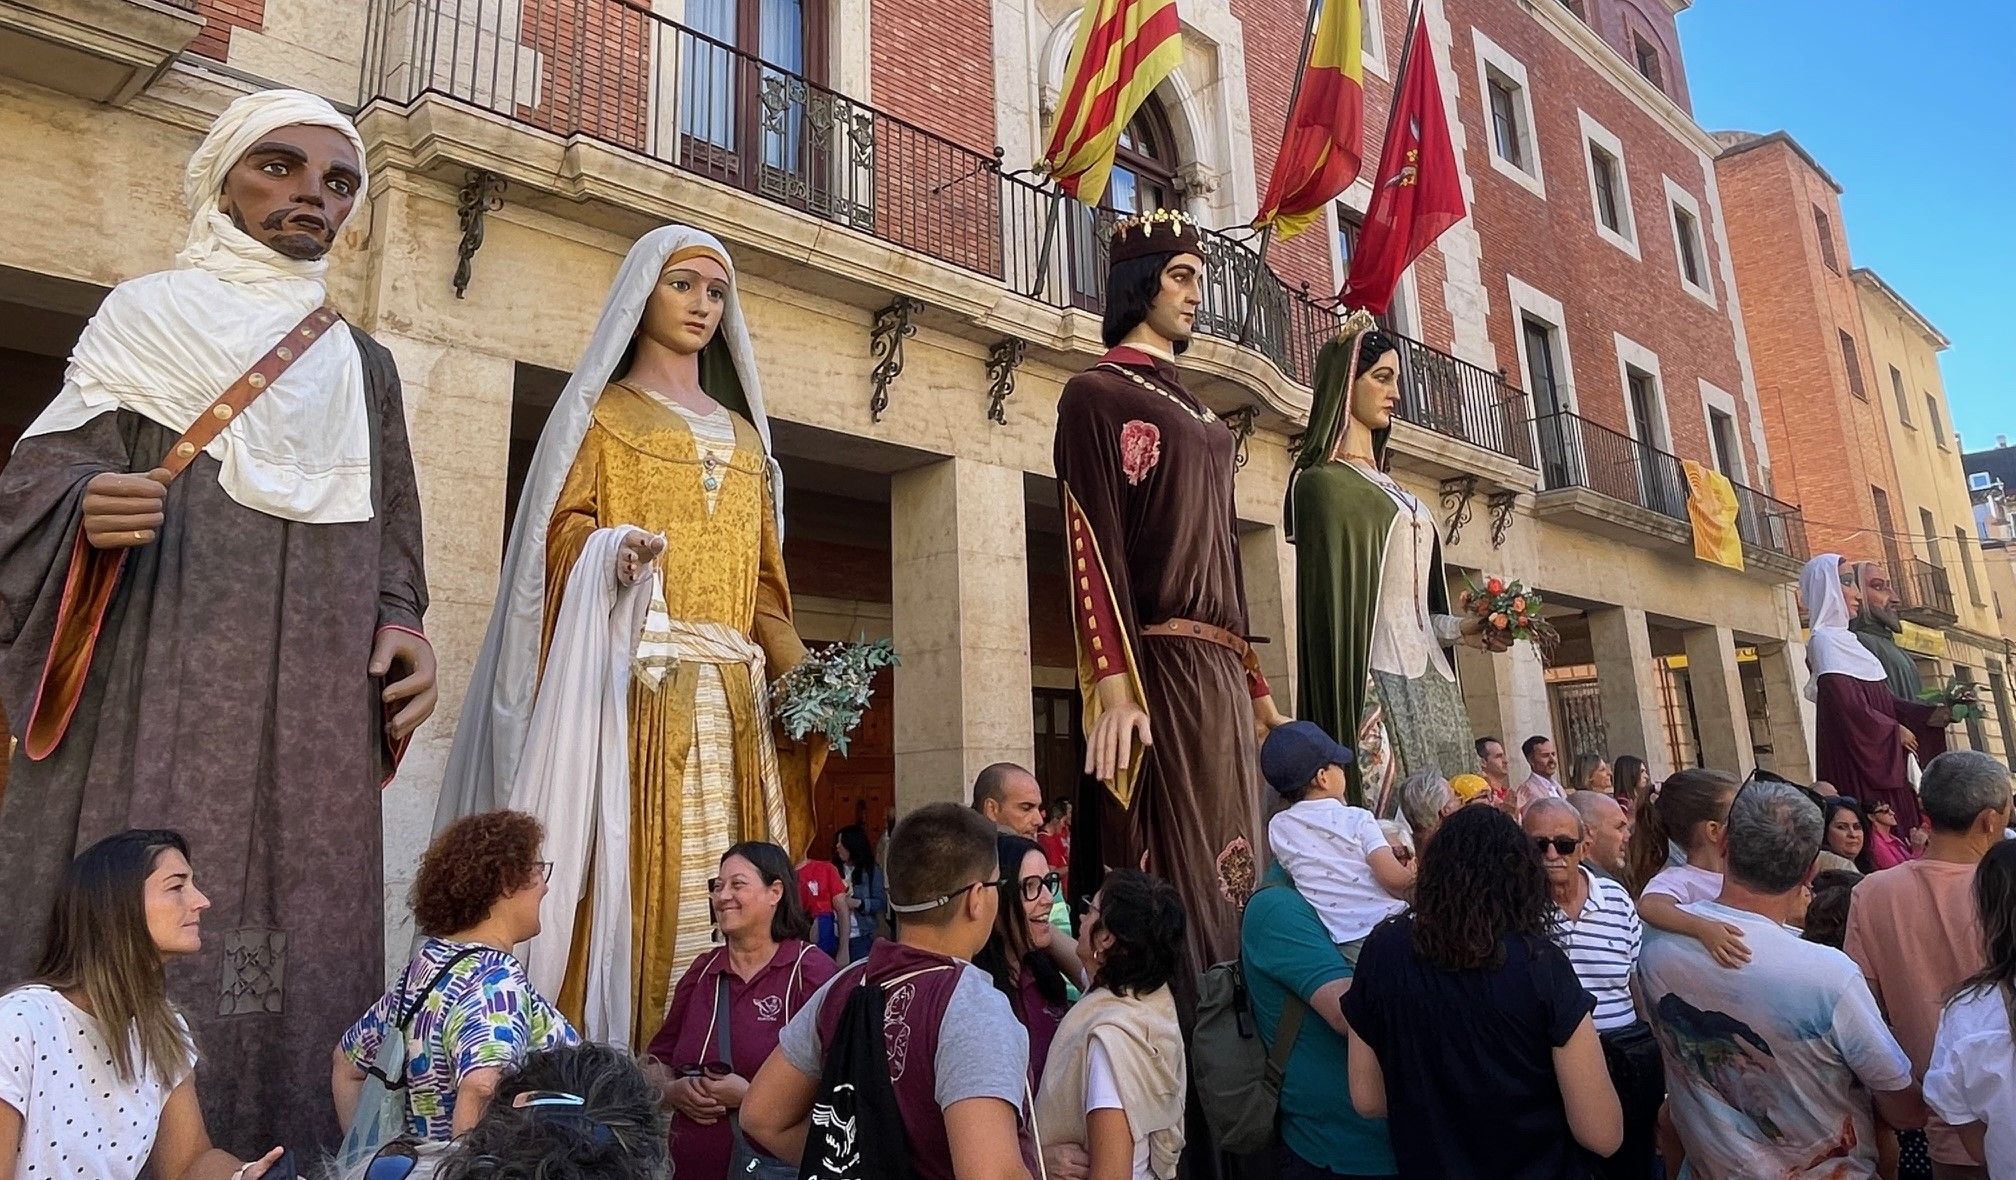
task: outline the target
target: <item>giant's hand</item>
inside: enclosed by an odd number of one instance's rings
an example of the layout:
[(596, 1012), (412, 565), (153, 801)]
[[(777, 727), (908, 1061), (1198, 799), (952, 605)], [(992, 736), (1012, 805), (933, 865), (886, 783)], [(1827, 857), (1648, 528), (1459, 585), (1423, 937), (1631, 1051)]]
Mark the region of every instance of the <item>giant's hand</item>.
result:
[(409, 631), (388, 627), (378, 632), (369, 666), (370, 675), (391, 678), (382, 691), (381, 699), (388, 710), (396, 709), (385, 723), (386, 735), (395, 744), (410, 736), (431, 714), (438, 700), (436, 680), (437, 667), (433, 648), (424, 638)]
[(1915, 754), (1918, 748), (1918, 741), (1914, 732), (1901, 723), (1897, 727), (1900, 742), (1906, 751)]
[(1149, 716), (1135, 699), (1126, 677), (1116, 675), (1099, 682), (1096, 689), (1101, 707), (1101, 714), (1088, 733), (1085, 771), (1105, 783), (1111, 783), (1130, 766), (1133, 741), (1137, 738), (1144, 747), (1152, 746)]
[(666, 550), (666, 540), (663, 536), (634, 532), (627, 535), (619, 548), (616, 558), (616, 571), (619, 584), (626, 586), (633, 585), (641, 580), (651, 565)]
[(165, 498), (170, 477), (164, 469), (157, 469), (145, 475), (106, 473), (94, 477), (87, 483), (82, 508), (82, 528), (89, 543), (96, 549), (115, 550), (142, 546), (154, 540), (164, 519)]

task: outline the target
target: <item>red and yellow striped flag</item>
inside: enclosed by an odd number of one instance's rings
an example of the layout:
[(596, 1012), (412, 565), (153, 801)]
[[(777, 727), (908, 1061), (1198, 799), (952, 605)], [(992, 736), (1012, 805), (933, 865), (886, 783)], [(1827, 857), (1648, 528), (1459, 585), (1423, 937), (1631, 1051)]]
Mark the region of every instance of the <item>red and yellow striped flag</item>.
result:
[(1287, 239), (1316, 220), (1326, 205), (1357, 179), (1363, 156), (1362, 12), (1359, 0), (1314, 0), (1321, 8), (1293, 111), (1255, 227), (1273, 225), (1278, 238)]
[(1180, 64), (1182, 47), (1176, 0), (1087, 0), (1066, 72), (1064, 88), (1042, 166), (1062, 189), (1087, 205), (1097, 206), (1104, 194), (1120, 134), (1147, 96)]

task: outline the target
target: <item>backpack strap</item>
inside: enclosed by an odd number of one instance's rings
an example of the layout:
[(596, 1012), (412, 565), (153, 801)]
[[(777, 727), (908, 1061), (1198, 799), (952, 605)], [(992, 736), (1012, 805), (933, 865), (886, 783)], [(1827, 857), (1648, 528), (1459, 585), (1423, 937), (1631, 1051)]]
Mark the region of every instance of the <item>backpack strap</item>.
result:
[[(387, 1036), (396, 1034), (403, 1039), (407, 1034), (410, 1025), (426, 1001), (441, 985), (455, 966), (467, 959), (487, 951), (495, 953), (493, 947), (464, 947), (444, 962), (432, 975), (425, 987), (416, 992), (409, 1002), (400, 1008), (397, 1021), (387, 1030)], [(391, 1089), (404, 1089), (408, 1082), (403, 1054), (399, 1078), (388, 1077), (373, 1064), (363, 1065), (365, 1071)]]
[(715, 1006), (713, 1018), (715, 1038), (719, 1048), (719, 1059), (733, 1066), (731, 1034), (731, 1022), (729, 1014), (730, 996), (730, 984), (728, 975), (725, 971), (717, 976)]
[(1266, 1080), (1268, 1085), (1278, 1092), (1285, 1078), (1285, 1070), (1299, 1033), (1303, 1018), (1309, 1010), (1307, 1003), (1298, 995), (1287, 991), (1282, 1011), (1275, 1027), (1272, 1048), (1269, 1053), (1266, 1068)]

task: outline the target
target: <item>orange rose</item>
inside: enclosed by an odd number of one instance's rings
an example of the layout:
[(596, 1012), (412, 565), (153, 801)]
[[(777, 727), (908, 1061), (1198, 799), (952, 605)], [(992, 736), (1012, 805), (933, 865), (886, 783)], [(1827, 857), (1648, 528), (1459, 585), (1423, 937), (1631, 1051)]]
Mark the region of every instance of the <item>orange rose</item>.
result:
[(1507, 626), (1507, 617), (1502, 613), (1494, 613), (1490, 615), (1489, 621), (1494, 628), (1503, 629)]
[(1489, 594), (1496, 595), (1502, 593), (1504, 588), (1504, 584), (1502, 580), (1494, 577), (1488, 580), (1486, 584), (1486, 589)]
[(1512, 610), (1516, 613), (1523, 613), (1526, 609), (1526, 599), (1522, 596), (1514, 599), (1512, 605)]

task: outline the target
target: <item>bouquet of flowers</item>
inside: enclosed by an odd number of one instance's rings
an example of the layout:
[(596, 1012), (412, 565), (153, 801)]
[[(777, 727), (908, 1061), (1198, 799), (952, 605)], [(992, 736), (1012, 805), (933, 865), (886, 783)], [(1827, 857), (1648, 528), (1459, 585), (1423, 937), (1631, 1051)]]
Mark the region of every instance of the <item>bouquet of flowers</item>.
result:
[(1982, 715), (1983, 711), (1977, 697), (1979, 686), (1969, 681), (1955, 677), (1944, 687), (1921, 691), (1918, 696), (1919, 702), (1936, 706), (1944, 706), (1948, 711), (1952, 721), (1960, 722)]
[(1507, 644), (1521, 640), (1533, 643), (1544, 654), (1551, 653), (1561, 636), (1541, 615), (1542, 596), (1519, 581), (1508, 582), (1492, 576), (1479, 588), (1474, 582), (1459, 596), (1459, 607), (1464, 613), (1481, 621), (1485, 634), (1495, 636)]
[(872, 681), (877, 671), (900, 663), (890, 639), (871, 642), (841, 642), (809, 650), (804, 659), (770, 686), (774, 715), (795, 742), (816, 731), (822, 733), (839, 756), (846, 757), (850, 733), (857, 728), (872, 694)]

